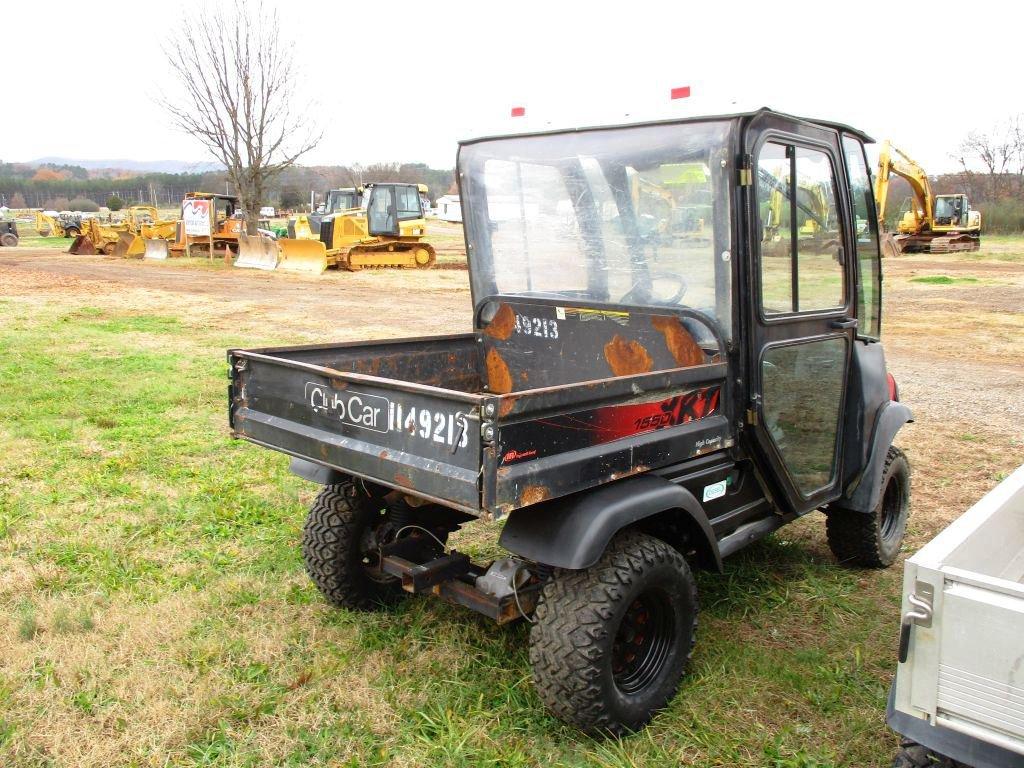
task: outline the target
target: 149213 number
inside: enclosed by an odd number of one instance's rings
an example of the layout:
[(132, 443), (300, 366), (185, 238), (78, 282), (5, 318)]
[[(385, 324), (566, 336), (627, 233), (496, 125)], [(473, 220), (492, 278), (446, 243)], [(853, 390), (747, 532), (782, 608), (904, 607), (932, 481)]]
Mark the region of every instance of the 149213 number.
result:
[(555, 339), (559, 338), (558, 328), (558, 324), (556, 320), (534, 317), (530, 317), (523, 315), (515, 314), (515, 327), (516, 333), (523, 335)]

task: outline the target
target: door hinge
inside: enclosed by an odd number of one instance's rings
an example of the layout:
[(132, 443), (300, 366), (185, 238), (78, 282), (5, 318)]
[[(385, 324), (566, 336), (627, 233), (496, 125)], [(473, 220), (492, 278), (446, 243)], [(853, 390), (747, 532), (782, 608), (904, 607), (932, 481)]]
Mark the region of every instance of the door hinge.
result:
[(761, 395), (754, 395), (751, 400), (751, 404), (746, 411), (746, 422), (753, 426), (757, 426), (759, 423), (759, 409), (761, 402)]
[(751, 186), (753, 183), (752, 158), (750, 154), (744, 154), (741, 159), (738, 170), (738, 186)]

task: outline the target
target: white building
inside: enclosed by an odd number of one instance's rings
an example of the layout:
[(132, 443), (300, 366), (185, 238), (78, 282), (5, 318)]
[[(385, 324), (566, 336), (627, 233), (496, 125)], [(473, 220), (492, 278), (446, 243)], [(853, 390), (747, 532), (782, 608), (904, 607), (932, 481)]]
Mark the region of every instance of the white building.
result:
[(460, 200), (457, 195), (445, 195), (438, 198), (436, 202), (436, 206), (437, 218), (445, 221), (461, 223), (463, 219)]

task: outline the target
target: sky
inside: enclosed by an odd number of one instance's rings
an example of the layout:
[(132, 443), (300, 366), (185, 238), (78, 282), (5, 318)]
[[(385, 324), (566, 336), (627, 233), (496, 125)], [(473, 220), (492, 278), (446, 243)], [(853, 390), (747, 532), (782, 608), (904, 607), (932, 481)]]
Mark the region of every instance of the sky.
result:
[[(264, 0), (279, 10), (281, 35), (292, 44), (296, 65), (295, 104), (324, 131), (322, 142), (300, 162), (311, 165), (421, 161), (436, 167), (453, 167), (458, 139), (513, 130), (612, 123), (695, 114), (718, 114), (766, 106), (796, 114), (847, 123), (879, 139), (890, 138), (933, 174), (957, 169), (952, 154), (968, 131), (986, 130), (1024, 108), (1024, 92), (1017, 83), (1024, 8), (1012, 2), (806, 2), (631, 2), (481, 1), (281, 3)], [(204, 2), (112, 2), (48, 2), (45, 16), (75, 22), (42, 26), (37, 9), (23, 3), (5, 9), (5, 36), (1, 60), (6, 81), (33, 94), (0, 121), (0, 160), (13, 163), (45, 156), (104, 159), (209, 161), (197, 140), (175, 129), (154, 97), (178, 92), (155, 30), (175, 25), (184, 13), (200, 13)], [(671, 88), (690, 86), (689, 99), (669, 100)], [(526, 118), (510, 118), (513, 105), (526, 108)]]

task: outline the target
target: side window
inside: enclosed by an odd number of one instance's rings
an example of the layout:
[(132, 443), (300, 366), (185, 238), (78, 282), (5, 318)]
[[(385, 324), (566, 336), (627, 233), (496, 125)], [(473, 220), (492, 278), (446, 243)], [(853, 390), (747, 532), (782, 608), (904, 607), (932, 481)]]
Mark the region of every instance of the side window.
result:
[(761, 229), (761, 302), (766, 315), (820, 311), (841, 308), (845, 302), (842, 238), (836, 202), (836, 185), (833, 167), (826, 154), (818, 150), (769, 142), (763, 146), (758, 158), (758, 207)]
[(401, 186), (396, 189), (397, 193), (397, 212), (399, 221), (404, 221), (422, 218), (422, 211), (420, 198), (417, 188), (412, 186)]
[(849, 171), (849, 181), (856, 227), (856, 251), (859, 269), (859, 278), (857, 286), (857, 316), (860, 320), (858, 335), (876, 339), (880, 338), (881, 288), (881, 274), (878, 241), (878, 225), (874, 210), (872, 185), (862, 143), (851, 136), (843, 136), (844, 153)]

